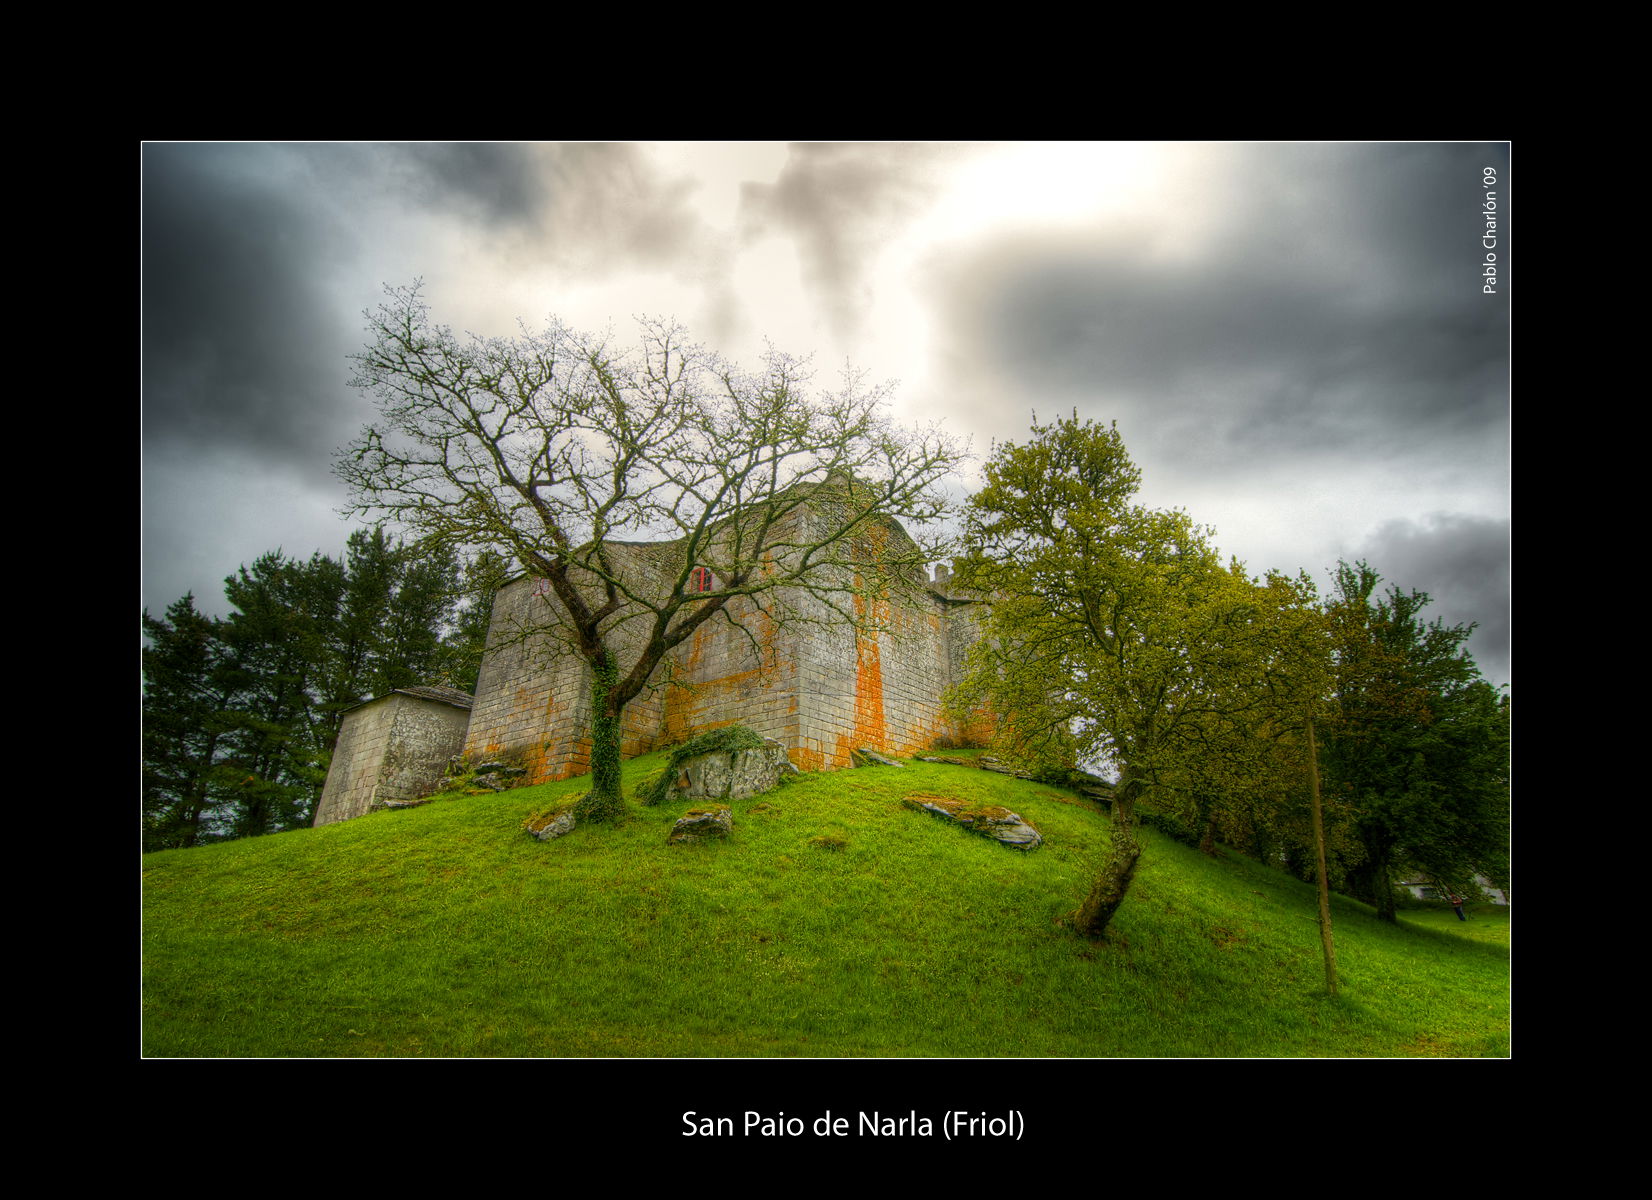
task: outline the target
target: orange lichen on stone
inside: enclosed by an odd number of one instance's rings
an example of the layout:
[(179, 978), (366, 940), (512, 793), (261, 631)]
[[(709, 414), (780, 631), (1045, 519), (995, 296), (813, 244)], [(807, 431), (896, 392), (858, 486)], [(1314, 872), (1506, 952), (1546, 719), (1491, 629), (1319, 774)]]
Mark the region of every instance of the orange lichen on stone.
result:
[(857, 658), (854, 697), (854, 726), (852, 738), (856, 744), (882, 748), (886, 739), (884, 715), (883, 679), (880, 651), (876, 640), (857, 636), (856, 649)]
[(692, 727), (693, 705), (693, 690), (674, 678), (667, 684), (663, 706), (663, 722), (664, 736), (667, 741), (680, 741), (686, 739)]
[[(858, 572), (854, 578), (854, 590), (856, 670), (853, 697), (853, 726), (847, 747), (840, 746), (844, 766), (849, 762), (847, 751), (863, 746), (880, 749), (886, 748), (887, 734), (885, 719), (882, 659), (877, 630), (889, 622), (889, 603), (886, 596), (868, 598), (865, 578)], [(881, 539), (873, 538), (873, 543), (882, 550)]]
[(694, 712), (696, 705), (696, 689), (691, 681), (700, 666), (709, 632), (704, 626), (696, 631), (689, 641), (682, 661), (670, 667), (670, 678), (665, 690), (663, 705), (663, 724), (665, 741), (683, 741), (692, 733)]

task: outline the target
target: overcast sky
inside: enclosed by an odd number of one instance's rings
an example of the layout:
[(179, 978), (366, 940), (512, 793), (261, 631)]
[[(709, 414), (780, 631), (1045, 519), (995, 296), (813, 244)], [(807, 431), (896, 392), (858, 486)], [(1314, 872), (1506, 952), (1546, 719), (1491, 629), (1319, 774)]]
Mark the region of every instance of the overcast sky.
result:
[(993, 440), (1024, 440), (1033, 411), (1115, 421), (1143, 473), (1145, 502), (1184, 508), (1253, 571), (1307, 569), (1325, 589), (1337, 559), (1364, 558), (1389, 581), (1433, 595), (1435, 616), (1480, 625), (1470, 645), (1492, 683), (1509, 681), (1509, 426), (1507, 286), (1483, 292), (1484, 169), (1494, 169), (1503, 212), (1509, 151), (1506, 143), (528, 144), (158, 144), (143, 146), (143, 605), (156, 613), (189, 590), (205, 610), (223, 613), (222, 579), (265, 551), (340, 554), (349, 532), (330, 458), (373, 414), (348, 384), (349, 360), (385, 287), (422, 278), (435, 321), (485, 335), (507, 335), (554, 314), (576, 328), (630, 334), (634, 315), (674, 316), (724, 355), (751, 364), (765, 342), (814, 360), (828, 385), (846, 361), (898, 386), (894, 414), (907, 422), (940, 420), (984, 457)]

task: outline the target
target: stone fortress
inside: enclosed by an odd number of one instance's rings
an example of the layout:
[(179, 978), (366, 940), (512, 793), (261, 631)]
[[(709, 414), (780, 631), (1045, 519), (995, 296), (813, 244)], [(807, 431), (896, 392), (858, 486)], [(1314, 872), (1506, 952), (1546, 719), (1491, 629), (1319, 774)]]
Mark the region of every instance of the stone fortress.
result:
[[(806, 772), (849, 767), (856, 748), (906, 756), (938, 745), (984, 741), (985, 725), (958, 726), (943, 712), (943, 694), (962, 678), (968, 649), (979, 639), (975, 601), (955, 593), (948, 568), (941, 564), (898, 597), (853, 595), (852, 610), (793, 588), (767, 611), (742, 598), (702, 626), (658, 666), (650, 688), (625, 707), (621, 751), (628, 758), (737, 721), (784, 746), (793, 764)], [(542, 581), (526, 576), (507, 582), (496, 594), (476, 696), (444, 688), (408, 688), (362, 703), (346, 713), (314, 824), (321, 826), (428, 793), (457, 753), (474, 762), (504, 758), (526, 768), (526, 784), (580, 775), (590, 769), (590, 669), (548, 626), (558, 612)], [(682, 562), (672, 543), (608, 543), (627, 580), (659, 579)], [(878, 547), (915, 548), (900, 523), (886, 519), (862, 535)], [(707, 590), (715, 583), (707, 568), (695, 568), (689, 590)], [(628, 635), (622, 618), (615, 639), (623, 644)], [(638, 637), (645, 621), (630, 625)]]

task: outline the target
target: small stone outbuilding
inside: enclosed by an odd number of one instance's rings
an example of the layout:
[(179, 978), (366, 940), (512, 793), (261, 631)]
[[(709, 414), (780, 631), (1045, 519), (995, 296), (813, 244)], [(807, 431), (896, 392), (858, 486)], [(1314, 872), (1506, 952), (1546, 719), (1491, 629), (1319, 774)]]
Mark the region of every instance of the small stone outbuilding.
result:
[(344, 712), (339, 737), (313, 825), (319, 826), (363, 815), (379, 802), (417, 799), (441, 781), (448, 760), (463, 751), (473, 700), (469, 694), (449, 687), (416, 686), (400, 689), (354, 706)]

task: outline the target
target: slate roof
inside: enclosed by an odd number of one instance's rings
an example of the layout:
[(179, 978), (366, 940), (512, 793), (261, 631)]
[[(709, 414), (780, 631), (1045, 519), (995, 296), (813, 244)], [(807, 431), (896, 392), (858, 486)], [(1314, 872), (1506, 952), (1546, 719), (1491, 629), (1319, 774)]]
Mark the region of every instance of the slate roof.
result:
[(392, 694), (407, 694), (418, 698), (442, 702), (468, 711), (473, 708), (474, 699), (472, 695), (451, 687), (418, 685), (394, 689), (388, 693), (361, 701), (342, 710), (349, 712)]
[(472, 695), (451, 687), (441, 686), (413, 686), (394, 690), (401, 693), (448, 703), (467, 710), (472, 708), (474, 699)]

